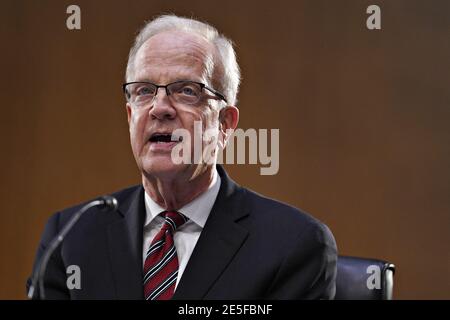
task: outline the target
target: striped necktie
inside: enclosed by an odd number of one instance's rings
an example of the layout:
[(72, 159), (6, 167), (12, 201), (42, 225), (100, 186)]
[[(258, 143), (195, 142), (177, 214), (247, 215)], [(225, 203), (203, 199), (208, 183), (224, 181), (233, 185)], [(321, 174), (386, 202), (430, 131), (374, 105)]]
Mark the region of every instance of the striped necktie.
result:
[(175, 211), (166, 211), (160, 214), (166, 219), (161, 229), (154, 238), (147, 253), (144, 265), (144, 296), (146, 300), (168, 300), (173, 296), (178, 273), (178, 261), (176, 249), (174, 243), (173, 235), (176, 229), (189, 220), (182, 214)]

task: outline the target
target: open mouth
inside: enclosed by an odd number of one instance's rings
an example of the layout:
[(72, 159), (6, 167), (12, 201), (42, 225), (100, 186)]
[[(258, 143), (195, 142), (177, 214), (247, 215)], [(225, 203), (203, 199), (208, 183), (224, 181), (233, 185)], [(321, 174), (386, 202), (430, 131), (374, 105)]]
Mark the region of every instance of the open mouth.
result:
[(182, 140), (182, 136), (178, 136), (173, 134), (167, 133), (155, 133), (150, 137), (149, 141), (155, 143), (166, 143), (181, 142)]

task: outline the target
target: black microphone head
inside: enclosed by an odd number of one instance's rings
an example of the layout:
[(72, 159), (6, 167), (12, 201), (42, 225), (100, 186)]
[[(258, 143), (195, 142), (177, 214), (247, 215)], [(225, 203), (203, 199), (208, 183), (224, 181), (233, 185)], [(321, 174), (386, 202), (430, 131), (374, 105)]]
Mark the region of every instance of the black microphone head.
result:
[(117, 210), (118, 206), (118, 202), (116, 198), (108, 195), (106, 195), (102, 197), (101, 198), (102, 201), (103, 199), (106, 209), (113, 210)]

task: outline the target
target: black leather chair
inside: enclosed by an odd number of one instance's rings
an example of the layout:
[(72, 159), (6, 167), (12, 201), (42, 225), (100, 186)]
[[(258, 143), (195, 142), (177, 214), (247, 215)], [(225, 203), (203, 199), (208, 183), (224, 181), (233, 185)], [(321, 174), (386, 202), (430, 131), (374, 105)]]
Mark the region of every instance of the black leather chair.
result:
[(391, 300), (393, 295), (393, 278), (395, 270), (395, 266), (391, 263), (382, 260), (366, 258), (345, 256), (339, 256), (337, 263), (336, 293), (335, 300)]

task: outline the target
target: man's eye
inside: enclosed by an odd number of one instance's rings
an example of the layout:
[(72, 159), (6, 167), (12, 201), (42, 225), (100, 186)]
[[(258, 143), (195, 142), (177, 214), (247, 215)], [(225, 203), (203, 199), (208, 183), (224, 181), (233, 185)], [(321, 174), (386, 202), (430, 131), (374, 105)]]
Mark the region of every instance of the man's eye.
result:
[(155, 92), (154, 88), (148, 87), (140, 87), (136, 89), (136, 94), (137, 96), (154, 95)]
[(198, 94), (197, 90), (194, 89), (194, 88), (187, 86), (183, 87), (180, 91), (180, 93), (185, 94), (183, 95), (193, 96), (197, 96)]

